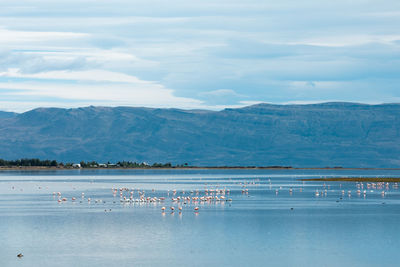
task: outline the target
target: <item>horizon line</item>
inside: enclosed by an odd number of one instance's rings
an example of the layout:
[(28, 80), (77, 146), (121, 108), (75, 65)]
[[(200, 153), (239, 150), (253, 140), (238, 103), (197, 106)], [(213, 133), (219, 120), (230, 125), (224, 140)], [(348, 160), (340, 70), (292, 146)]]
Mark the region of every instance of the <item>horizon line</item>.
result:
[(238, 109), (257, 106), (261, 105), (280, 106), (310, 106), (314, 105), (335, 104), (350, 104), (364, 106), (370, 106), (393, 105), (400, 105), (400, 102), (391, 102), (369, 103), (364, 102), (342, 101), (331, 101), (317, 101), (316, 102), (310, 101), (297, 101), (278, 103), (264, 102), (260, 102), (252, 104), (234, 105), (226, 105), (222, 107), (218, 108), (214, 108), (206, 106), (205, 108), (190, 108), (168, 107), (137, 106), (121, 105), (86, 105), (74, 107), (65, 107), (49, 106), (37, 107), (20, 112), (16, 111), (4, 110), (0, 109), (0, 112), (13, 113), (17, 114), (21, 114), (32, 111), (42, 109), (56, 109), (71, 110), (76, 109), (99, 108), (123, 108), (154, 109), (176, 110), (193, 111), (215, 111), (215, 112), (232, 109)]

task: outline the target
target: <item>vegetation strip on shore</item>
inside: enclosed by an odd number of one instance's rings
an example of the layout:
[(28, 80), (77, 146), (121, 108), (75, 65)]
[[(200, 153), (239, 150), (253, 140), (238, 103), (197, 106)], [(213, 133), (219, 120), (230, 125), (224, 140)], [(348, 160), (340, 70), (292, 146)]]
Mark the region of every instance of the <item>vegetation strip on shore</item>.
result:
[[(69, 162), (65, 163), (55, 160), (43, 160), (36, 158), (25, 158), (14, 160), (6, 160), (0, 158), (0, 171), (5, 170), (40, 170), (71, 169), (212, 169), (240, 169), (247, 170), (245, 169), (272, 170), (400, 170), (400, 168), (389, 168), (343, 167), (339, 166), (331, 167), (298, 167), (274, 165), (266, 166), (247, 166), (243, 165), (235, 166), (196, 166), (188, 163), (178, 164), (173, 164), (169, 162), (165, 163), (161, 163), (155, 162), (151, 164), (144, 162), (120, 161), (113, 163), (109, 162), (105, 163), (99, 163), (95, 161), (81, 161), (78, 163)], [(349, 179), (347, 178), (332, 178), (335, 179)], [(326, 181), (330, 181), (325, 179), (324, 179)]]
[(332, 181), (351, 182), (400, 182), (400, 178), (392, 178), (386, 177), (382, 178), (374, 177), (339, 177), (335, 178), (316, 178), (300, 179), (298, 180), (305, 181), (324, 181), (324, 182), (328, 181)]

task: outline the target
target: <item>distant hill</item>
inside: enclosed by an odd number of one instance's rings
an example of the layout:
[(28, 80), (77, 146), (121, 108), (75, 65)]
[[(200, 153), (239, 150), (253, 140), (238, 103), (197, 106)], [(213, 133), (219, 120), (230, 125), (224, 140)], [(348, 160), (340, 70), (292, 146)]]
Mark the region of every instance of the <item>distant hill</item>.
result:
[(8, 112), (0, 111), (0, 119), (5, 118), (9, 118), (14, 117), (18, 114), (12, 112)]
[(175, 164), (187, 163), (191, 165), (210, 166), (223, 165), (262, 166), (281, 165), (297, 167), (323, 167), (327, 166), (360, 167), (400, 167), (400, 104), (369, 105), (352, 103), (324, 103), (308, 105), (279, 105), (261, 104), (235, 109), (227, 109), (220, 111), (138, 108), (128, 107), (89, 107), (73, 109), (41, 108), (15, 115), (0, 113), (0, 158), (13, 159), (24, 157), (76, 162), (82, 160), (95, 160), (101, 162), (122, 160), (154, 162), (171, 162)]

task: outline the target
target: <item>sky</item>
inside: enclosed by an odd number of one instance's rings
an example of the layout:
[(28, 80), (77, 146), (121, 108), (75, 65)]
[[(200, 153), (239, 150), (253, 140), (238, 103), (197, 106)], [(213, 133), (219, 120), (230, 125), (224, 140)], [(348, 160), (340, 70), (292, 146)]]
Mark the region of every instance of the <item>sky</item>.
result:
[(238, 107), (263, 102), (279, 104), (343, 101), (370, 103), (400, 102), (400, 0), (372, 0), (282, 0), (278, 1), (248, 0), (171, 0), (167, 1), (77, 0), (61, 1), (47, 0), (1, 0), (0, 5), (0, 110), (21, 112), (39, 107), (124, 106), (169, 107), (188, 109), (204, 108), (217, 110), (229, 107)]

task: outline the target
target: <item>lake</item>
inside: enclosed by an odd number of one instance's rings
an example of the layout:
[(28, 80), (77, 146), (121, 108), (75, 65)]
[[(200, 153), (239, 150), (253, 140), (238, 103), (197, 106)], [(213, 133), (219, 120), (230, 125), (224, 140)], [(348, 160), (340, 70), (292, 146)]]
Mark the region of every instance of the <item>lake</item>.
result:
[[(62, 170), (58, 171), (0, 171), (0, 266), (175, 266), (400, 266), (398, 251), (400, 247), (400, 192), (396, 183), (382, 184), (368, 183), (299, 181), (302, 178), (337, 177), (400, 177), (400, 170)], [(20, 259), (16, 256), (20, 253), (24, 254)]]

